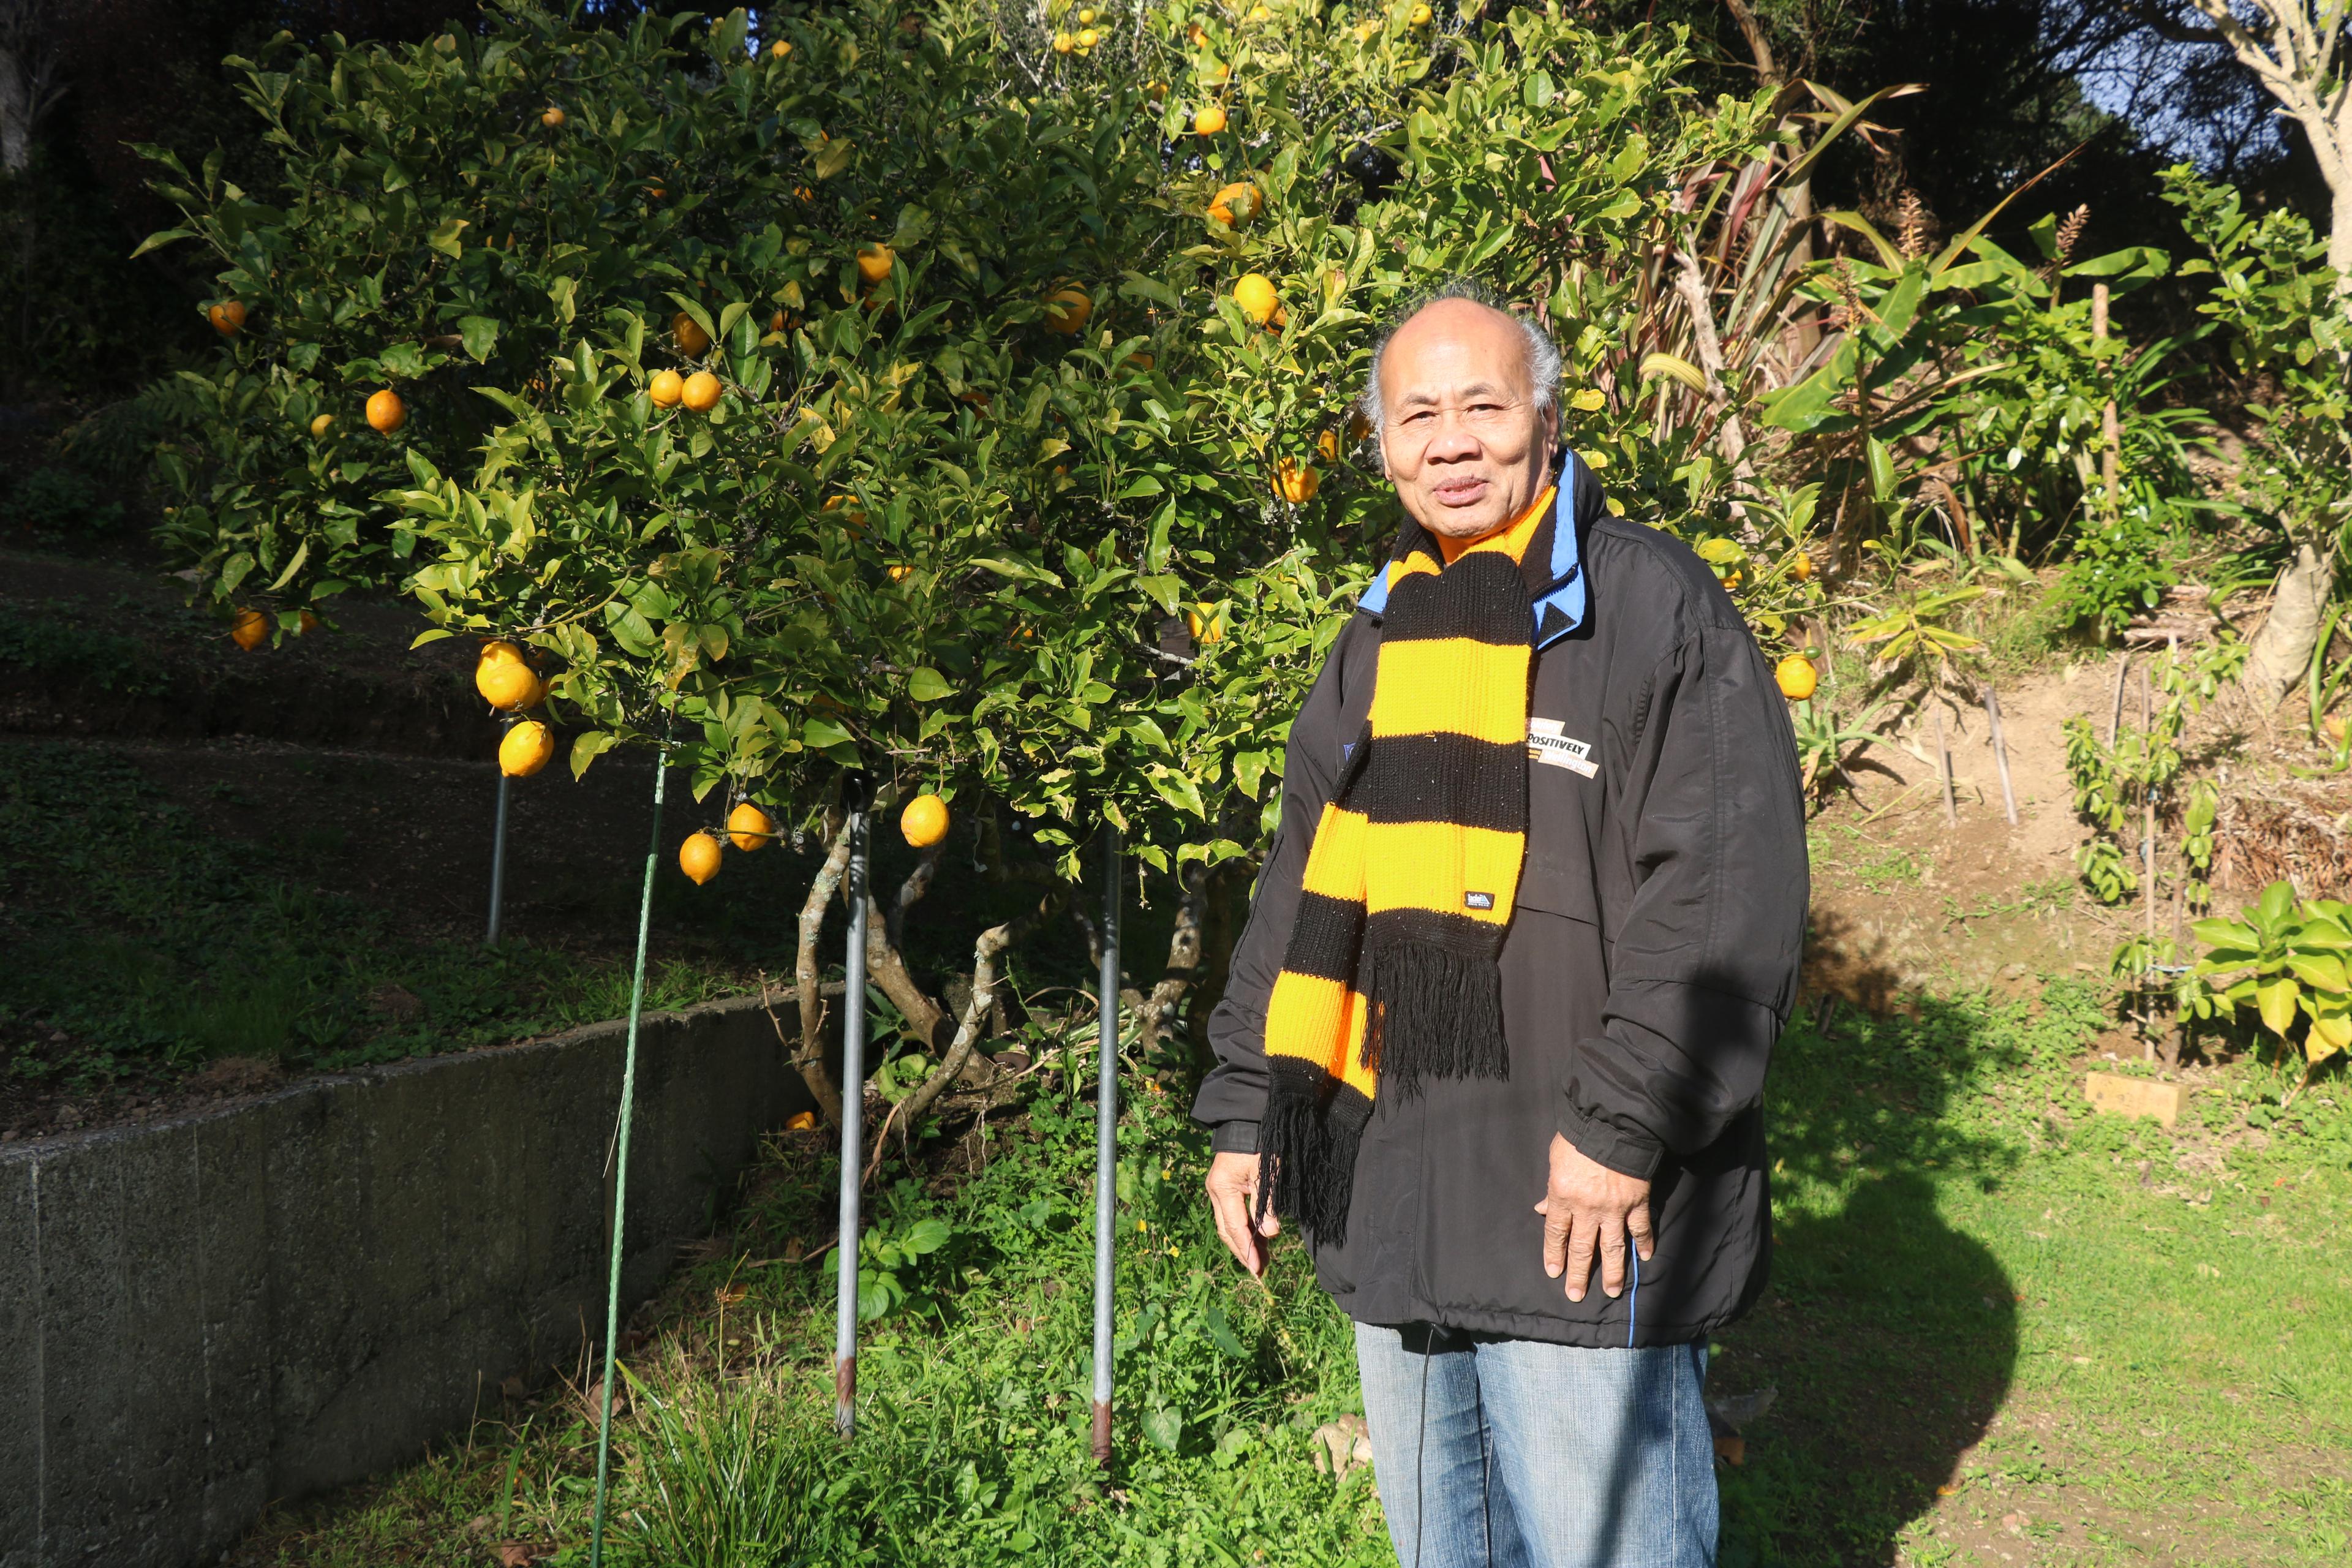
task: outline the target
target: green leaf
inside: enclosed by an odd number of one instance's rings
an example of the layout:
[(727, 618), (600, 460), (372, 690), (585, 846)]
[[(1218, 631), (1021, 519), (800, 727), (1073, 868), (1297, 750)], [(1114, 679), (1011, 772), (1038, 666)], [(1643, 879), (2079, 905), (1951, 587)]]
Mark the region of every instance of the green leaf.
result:
[(171, 228), (150, 235), (130, 254), (130, 258), (134, 259), (152, 250), (184, 238), (195, 237), (195, 231), (184, 228)]
[(919, 702), (936, 701), (951, 694), (952, 689), (944, 676), (938, 670), (929, 667), (919, 667), (909, 672), (908, 689), (909, 700)]
[(1182, 1429), (1181, 1419), (1176, 1412), (1162, 1406), (1149, 1410), (1142, 1418), (1141, 1425), (1145, 1436), (1156, 1447), (1173, 1455), (1178, 1449)]
[(277, 579), (271, 583), (266, 592), (275, 593), (285, 587), (294, 577), (307, 561), (310, 551), (309, 540), (305, 540), (299, 545), (297, 550)]
[(572, 748), (570, 764), (576, 780), (583, 774), (595, 758), (619, 744), (618, 737), (609, 732), (599, 731), (585, 731), (576, 736)]
[(1704, 395), (1706, 391), (1706, 378), (1700, 368), (1684, 358), (1661, 351), (1647, 353), (1640, 363), (1640, 378), (1646, 381), (1663, 376), (1673, 379), (1694, 392)]
[(470, 224), (470, 220), (463, 218), (451, 218), (445, 221), (436, 227), (428, 240), (431, 248), (454, 258), (461, 255), (460, 235)]
[(500, 323), (495, 319), (476, 315), (461, 317), (458, 324), (461, 340), (466, 352), (478, 363), (486, 363), (494, 348), (499, 333)]
[(2255, 990), (2257, 1007), (2263, 1023), (2272, 1032), (2284, 1037), (2296, 1015), (2299, 988), (2297, 982), (2292, 976), (2281, 976), (2257, 984)]
[(1250, 1351), (1233, 1330), (1227, 1314), (1222, 1304), (1212, 1302), (1203, 1313), (1203, 1321), (1212, 1341), (1222, 1352), (1236, 1360), (1246, 1361), (1250, 1359)]

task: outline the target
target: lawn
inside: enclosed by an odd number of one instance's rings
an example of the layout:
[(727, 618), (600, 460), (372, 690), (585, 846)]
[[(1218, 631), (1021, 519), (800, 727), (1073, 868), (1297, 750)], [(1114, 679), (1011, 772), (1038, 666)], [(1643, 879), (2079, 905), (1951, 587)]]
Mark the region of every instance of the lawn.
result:
[[(1724, 1478), (1726, 1564), (2004, 1562), (2312, 1564), (2342, 1562), (2352, 1521), (2352, 1265), (2336, 1244), (2352, 1194), (2352, 1122), (2339, 1070), (2281, 1108), (2295, 1074), (2252, 1059), (2210, 1072), (2178, 1130), (2087, 1115), (2079, 1100), (2079, 1055), (2105, 1018), (2088, 987), (2051, 981), (2037, 1003), (1950, 997), (1886, 1019), (1848, 1011), (1791, 1026), (1771, 1076), (1779, 1252), (1766, 1303), (1716, 1347), (1717, 1390), (1778, 1393)], [(1091, 1125), (1083, 1019), (1066, 1038), (1030, 1041), (1048, 1068), (1026, 1112), (915, 1177), (886, 1165), (876, 1207), (887, 1237), (938, 1221), (945, 1243), (896, 1277), (902, 1303), (866, 1330), (860, 1433), (845, 1447), (830, 1435), (830, 1167), (818, 1138), (787, 1134), (756, 1172), (731, 1232), (713, 1238), (635, 1322), (631, 1414), (617, 1431), (615, 1560), (634, 1563), (1379, 1564), (1389, 1562), (1370, 1475), (1333, 1481), (1312, 1464), (1317, 1427), (1358, 1407), (1348, 1335), (1288, 1242), (1263, 1289), (1223, 1260), (1197, 1195), (1204, 1141), (1180, 1116), (1181, 1091), (1143, 1089), (1121, 1134), (1118, 1466), (1104, 1478), (1087, 1458)], [(234, 1556), (239, 1564), (461, 1563), (584, 1560), (594, 1432), (562, 1384), (488, 1407), (472, 1431), (400, 1475), (270, 1518)]]

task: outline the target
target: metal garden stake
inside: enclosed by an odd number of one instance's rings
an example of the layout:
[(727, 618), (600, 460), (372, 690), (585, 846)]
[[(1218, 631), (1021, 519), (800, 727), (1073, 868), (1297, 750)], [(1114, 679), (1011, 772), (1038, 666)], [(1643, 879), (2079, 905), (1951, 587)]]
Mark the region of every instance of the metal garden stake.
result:
[(510, 780), (501, 765), (499, 779), (486, 945), (496, 945), (499, 941)]
[(858, 1319), (858, 1266), (866, 1006), (865, 982), (867, 928), (868, 827), (862, 778), (851, 784), (849, 826), (851, 851), (846, 875), (847, 898), (851, 912), (845, 960), (842, 1079), (842, 1132), (838, 1220), (835, 1373), (837, 1433), (846, 1439), (855, 1428), (856, 1332)]
[[(613, 1226), (608, 1279), (606, 1327), (598, 1420), (597, 1462), (590, 1568), (601, 1568), (608, 1490), (610, 1424), (614, 1399), (628, 1162), (639, 1026), (643, 1002), (651, 901), (660, 842), (667, 754), (666, 743), (656, 756), (652, 834), (644, 876), (614, 1153)], [(505, 795), (502, 774), (501, 804)]]
[(1107, 827), (1103, 926), (1098, 991), (1098, 1046), (1097, 1134), (1092, 1453), (1098, 1465), (1108, 1467), (1112, 1461), (1112, 1428), (1118, 1082), (1119, 913), (1122, 900), (1122, 862), (1118, 830)]

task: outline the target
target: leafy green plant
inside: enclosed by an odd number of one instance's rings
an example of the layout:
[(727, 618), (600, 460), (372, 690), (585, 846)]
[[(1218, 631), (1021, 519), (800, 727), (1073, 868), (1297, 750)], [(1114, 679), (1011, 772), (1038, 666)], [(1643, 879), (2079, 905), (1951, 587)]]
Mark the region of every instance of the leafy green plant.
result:
[(898, 1226), (878, 1225), (864, 1231), (859, 1237), (858, 1313), (862, 1321), (877, 1321), (904, 1310), (921, 1311), (930, 1301), (924, 1284), (924, 1261), (946, 1247), (953, 1234), (948, 1224), (935, 1217), (924, 1217)]
[(2202, 709), (2243, 666), (2248, 653), (2245, 643), (2225, 635), (2182, 656), (2170, 650), (2156, 661), (2155, 685), (2162, 697), (2153, 706), (2147, 729), (2121, 723), (2112, 744), (2099, 741), (2088, 717), (2072, 716), (2063, 725), (2067, 772), (2074, 787), (2074, 811), (2095, 833), (2077, 851), (2077, 864), (2088, 889), (2104, 903), (2116, 904), (2140, 889), (2142, 879), (2137, 861), (2145, 817), (2135, 818), (2150, 806), (2182, 825), (2190, 908), (2201, 908), (2211, 858), (2215, 802), (2209, 786), (2200, 786), (2184, 804), (2171, 788), (2184, 766), (2179, 742), (2189, 717)]
[(1854, 622), (1847, 634), (1855, 644), (1874, 648), (1872, 669), (1884, 674), (1907, 672), (1935, 682), (1948, 677), (1954, 658), (1980, 650), (1982, 640), (1947, 623), (1961, 606), (1983, 598), (1989, 590), (1979, 583), (1928, 589), (1900, 588), (1892, 606)]
[(2265, 1028), (2285, 1043), (2299, 1018), (2305, 1022), (2301, 1047), (2312, 1067), (2352, 1044), (2352, 904), (2326, 899), (2298, 900), (2291, 884), (2282, 879), (2270, 885), (2237, 919), (2210, 918), (2195, 922), (2194, 935), (2207, 949), (2195, 966), (2184, 1012), (2201, 1020), (2227, 1016), (2241, 1008), (2252, 1007)]
[(1843, 762), (1848, 749), (1880, 737), (1866, 720), (1859, 727), (1844, 725), (1828, 700), (1819, 696), (1792, 703), (1789, 710), (1797, 743), (1802, 785), (1809, 795), (1825, 793), (1831, 777), (1843, 777)]

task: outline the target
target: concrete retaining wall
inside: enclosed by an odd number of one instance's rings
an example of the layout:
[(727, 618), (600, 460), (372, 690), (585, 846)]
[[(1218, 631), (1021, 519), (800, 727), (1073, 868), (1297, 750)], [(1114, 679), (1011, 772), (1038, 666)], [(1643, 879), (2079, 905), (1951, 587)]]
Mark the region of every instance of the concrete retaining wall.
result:
[[(612, 1023), (528, 1046), (436, 1058), (305, 1082), (244, 1105), (0, 1151), (0, 1568), (186, 1564), (218, 1555), (268, 1505), (406, 1463), (495, 1402), (501, 1379), (573, 1363), (583, 1326), (601, 1335), (610, 1209), (609, 1152), (617, 1110), (625, 1030)], [(641, 1033), (623, 1296), (630, 1305), (649, 1296), (670, 1266), (677, 1241), (706, 1233), (713, 1205), (767, 1132), (809, 1102), (756, 998), (647, 1016)]]

